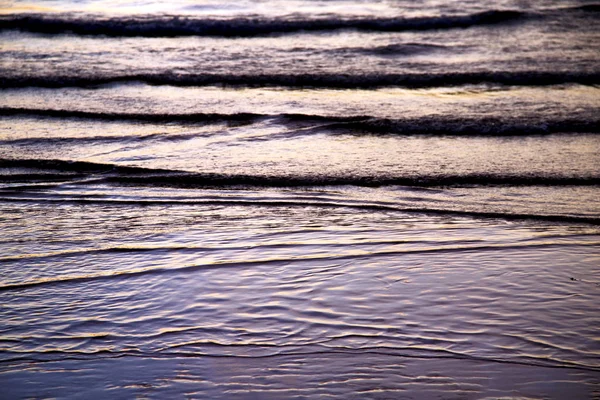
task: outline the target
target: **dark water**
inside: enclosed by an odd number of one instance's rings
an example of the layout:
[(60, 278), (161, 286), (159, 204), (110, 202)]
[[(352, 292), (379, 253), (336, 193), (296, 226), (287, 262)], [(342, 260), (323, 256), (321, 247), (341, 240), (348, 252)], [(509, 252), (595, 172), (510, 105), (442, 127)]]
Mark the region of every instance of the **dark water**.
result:
[(599, 4), (583, 1), (423, 2), (285, 1), (241, 2), (8, 2), (0, 16), (0, 398), (212, 398), (235, 399), (331, 398), (596, 398), (600, 396), (600, 260)]

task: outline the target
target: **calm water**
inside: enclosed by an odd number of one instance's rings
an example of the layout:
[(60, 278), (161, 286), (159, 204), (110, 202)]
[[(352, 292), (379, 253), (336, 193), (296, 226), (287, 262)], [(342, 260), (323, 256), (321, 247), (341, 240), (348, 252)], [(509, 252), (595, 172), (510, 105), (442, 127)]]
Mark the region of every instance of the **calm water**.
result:
[(584, 1), (350, 1), (134, 2), (112, 1), (7, 1), (0, 10), (0, 398), (220, 398), (225, 399), (554, 398), (600, 398), (600, 78), (600, 4)]

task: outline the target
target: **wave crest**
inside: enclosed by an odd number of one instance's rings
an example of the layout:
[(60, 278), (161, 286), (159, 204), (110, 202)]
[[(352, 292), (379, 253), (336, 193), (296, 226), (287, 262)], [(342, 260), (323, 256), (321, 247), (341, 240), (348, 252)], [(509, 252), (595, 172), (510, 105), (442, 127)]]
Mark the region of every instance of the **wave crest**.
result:
[(540, 71), (485, 71), (481, 72), (379, 74), (344, 75), (336, 74), (203, 74), (160, 73), (84, 76), (69, 75), (61, 76), (20, 76), (10, 75), (0, 76), (0, 86), (5, 89), (12, 88), (37, 87), (53, 88), (76, 87), (96, 88), (104, 85), (140, 82), (155, 86), (166, 85), (180, 87), (222, 86), (229, 87), (273, 87), (306, 88), (361, 89), (373, 89), (387, 87), (423, 88), (440, 87), (452, 87), (468, 85), (489, 84), (515, 86), (545, 86), (565, 84), (600, 85), (600, 72), (562, 72)]
[[(449, 136), (513, 136), (542, 135), (558, 133), (600, 133), (600, 119), (560, 118), (549, 120), (544, 119), (537, 121), (514, 119), (460, 117), (444, 116), (396, 119), (374, 117), (365, 115), (351, 116), (332, 116), (309, 114), (274, 114), (240, 113), (224, 114), (212, 113), (161, 114), (94, 112), (67, 110), (0, 107), (0, 116), (26, 116), (63, 119), (87, 119), (105, 121), (127, 121), (147, 123), (212, 124), (221, 123), (249, 124), (268, 119), (272, 119), (279, 124), (285, 125), (306, 124), (318, 124), (319, 134), (325, 131), (358, 134), (440, 135)], [(32, 142), (42, 138), (28, 138), (12, 140)], [(95, 138), (85, 137), (77, 140), (95, 140)], [(312, 131), (304, 129), (301, 133), (306, 134)], [(118, 140), (118, 138), (111, 137), (104, 140)], [(155, 135), (151, 137), (159, 139), (161, 135)], [(47, 142), (58, 138), (47, 138)], [(169, 140), (173, 140), (173, 136), (168, 136)], [(188, 138), (188, 134), (181, 137)], [(99, 136), (96, 140), (103, 140)]]
[[(80, 161), (69, 161), (50, 159), (0, 159), (0, 168), (23, 168), (55, 172), (89, 174), (94, 174), (105, 181), (120, 184), (179, 187), (214, 187), (237, 186), (274, 187), (330, 186), (342, 186), (346, 185), (371, 187), (396, 185), (422, 187), (475, 185), (545, 186), (581, 186), (600, 185), (600, 176), (553, 176), (529, 174), (525, 175), (490, 174), (446, 174), (403, 176), (386, 175), (378, 176), (281, 176), (234, 174), (204, 173), (136, 167)], [(0, 179), (10, 179), (11, 175), (0, 175)]]
[(168, 37), (191, 36), (250, 37), (281, 34), (349, 29), (364, 31), (391, 32), (465, 28), (482, 25), (489, 25), (515, 21), (526, 16), (523, 12), (508, 10), (490, 10), (473, 14), (408, 18), (304, 18), (292, 17), (272, 19), (253, 17), (246, 17), (230, 19), (201, 19), (188, 17), (166, 16), (122, 17), (108, 19), (68, 15), (41, 15), (31, 14), (11, 15), (0, 18), (0, 31), (13, 30), (44, 34), (71, 34), (87, 36), (136, 37)]

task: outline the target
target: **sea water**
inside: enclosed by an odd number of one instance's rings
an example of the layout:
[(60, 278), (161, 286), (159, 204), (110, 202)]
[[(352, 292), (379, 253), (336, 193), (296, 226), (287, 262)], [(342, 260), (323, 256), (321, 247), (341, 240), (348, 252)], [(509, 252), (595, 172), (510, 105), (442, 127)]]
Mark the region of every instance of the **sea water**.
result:
[(0, 9), (0, 398), (220, 398), (224, 399), (351, 398), (600, 398), (600, 123), (600, 5), (585, 1), (310, 1), (110, 1), (8, 1)]

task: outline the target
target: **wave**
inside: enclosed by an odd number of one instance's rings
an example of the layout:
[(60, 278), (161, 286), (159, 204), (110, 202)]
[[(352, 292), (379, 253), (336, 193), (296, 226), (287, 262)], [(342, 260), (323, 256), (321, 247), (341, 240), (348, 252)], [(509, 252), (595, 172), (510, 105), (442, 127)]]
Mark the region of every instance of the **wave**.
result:
[[(291, 264), (297, 262), (307, 262), (341, 260), (371, 259), (375, 257), (421, 254), (473, 252), (504, 252), (508, 250), (518, 250), (526, 248), (549, 248), (554, 247), (565, 248), (565, 243), (558, 243), (552, 244), (540, 243), (538, 244), (483, 245), (459, 246), (422, 249), (391, 250), (370, 252), (363, 254), (351, 254), (276, 258), (240, 261), (228, 261), (205, 264), (197, 264), (175, 267), (155, 267), (113, 272), (104, 274), (76, 275), (55, 277), (0, 285), (0, 292), (26, 289), (43, 286), (51, 286), (63, 284), (74, 284), (93, 281), (108, 280), (119, 280), (146, 275), (153, 275), (176, 274), (195, 272), (218, 268), (244, 268), (276, 264)], [(585, 247), (598, 247), (597, 243), (589, 244), (576, 244), (572, 246)], [(127, 251), (143, 251), (143, 249), (132, 249)], [(6, 261), (15, 261), (9, 259)]]
[[(521, 175), (486, 174), (468, 174), (458, 175), (450, 174), (403, 176), (325, 176), (277, 176), (213, 173), (200, 173), (177, 170), (158, 169), (79, 161), (67, 161), (51, 159), (0, 159), (0, 168), (23, 168), (56, 172), (63, 172), (95, 175), (107, 182), (151, 186), (180, 187), (213, 187), (236, 186), (267, 187), (351, 186), (373, 187), (388, 186), (442, 187), (449, 186), (600, 186), (600, 176), (551, 176), (531, 174)], [(7, 179), (12, 180), (10, 174), (1, 174), (0, 181)], [(27, 177), (31, 175), (24, 174), (20, 176)]]
[(121, 166), (113, 164), (107, 164), (79, 161), (67, 161), (51, 159), (0, 159), (0, 168), (23, 168), (41, 170), (46, 170), (66, 172), (91, 173), (102, 173), (111, 172), (129, 174), (158, 173), (171, 173), (171, 170), (159, 169), (152, 169), (139, 167)]
[(362, 211), (379, 211), (397, 213), (403, 213), (466, 218), (517, 221), (536, 221), (560, 223), (568, 223), (592, 225), (600, 225), (600, 217), (556, 214), (513, 213), (505, 212), (461, 210), (424, 207), (404, 207), (380, 204), (361, 204), (338, 202), (329, 202), (319, 201), (315, 202), (284, 200), (234, 200), (230, 199), (188, 200), (129, 200), (76, 197), (12, 197), (4, 196), (0, 198), (0, 202), (13, 203), (52, 203), (86, 205), (141, 206), (151, 206), (155, 205), (162, 206), (223, 206), (278, 207), (313, 207), (321, 209), (354, 209)]
[(207, 123), (230, 122), (254, 122), (269, 115), (250, 113), (238, 113), (230, 114), (208, 113), (168, 114), (120, 113), (98, 112), (79, 111), (75, 110), (45, 109), (25, 108), (0, 107), (0, 116), (13, 116), (24, 115), (53, 118), (73, 118), (88, 119), (110, 121), (133, 121), (157, 123), (167, 123), (171, 122), (190, 123)]
[(600, 13), (600, 4), (587, 4), (589, 5), (585, 5), (573, 7), (573, 10), (578, 10), (593, 13)]
[(191, 17), (169, 16), (144, 16), (107, 18), (69, 14), (55, 15), (27, 14), (16, 14), (0, 17), (0, 31), (13, 30), (44, 34), (71, 34), (89, 36), (130, 37), (169, 37), (192, 36), (247, 37), (321, 31), (333, 31), (348, 29), (363, 31), (390, 32), (415, 31), (464, 28), (513, 22), (528, 17), (524, 12), (509, 10), (489, 10), (472, 14), (461, 15), (431, 16), (408, 18), (397, 17), (389, 18), (305, 18), (294, 16), (279, 18), (244, 17), (229, 19), (203, 19)]
[[(126, 121), (148, 123), (176, 123), (185, 124), (242, 123), (249, 124), (270, 119), (279, 124), (291, 126), (316, 124), (319, 133), (326, 131), (359, 134), (439, 135), (452, 136), (510, 136), (543, 135), (559, 133), (600, 133), (600, 118), (585, 120), (574, 118), (566, 118), (550, 120), (544, 119), (536, 121), (518, 119), (514, 120), (484, 117), (480, 118), (468, 117), (441, 116), (397, 119), (381, 118), (363, 115), (353, 116), (332, 116), (309, 114), (295, 114), (289, 113), (277, 114), (239, 113), (230, 114), (208, 113), (162, 114), (122, 113), (44, 109), (0, 107), (0, 116), (19, 116), (64, 119), (87, 119), (105, 121)], [(38, 138), (34, 137), (0, 140), (0, 143), (15, 144), (51, 143), (68, 140), (77, 141), (115, 141), (131, 139), (131, 136), (100, 136), (98, 137), (66, 138), (55, 137), (49, 138)], [(177, 135), (161, 135), (153, 134), (135, 138), (154, 140), (166, 140), (189, 139), (191, 134)], [(311, 134), (311, 129), (303, 129), (299, 134)]]
[[(192, 254), (219, 251), (224, 247), (214, 246), (174, 245), (164, 246), (122, 246), (67, 250), (62, 250), (45, 253), (21, 254), (22, 255), (0, 257), (0, 263), (26, 262), (69, 258), (94, 256), (106, 254), (110, 255), (128, 253), (149, 253), (154, 254), (187, 253)], [(392, 255), (445, 252), (510, 250), (526, 248), (550, 248), (558, 246), (562, 248), (571, 247), (598, 247), (600, 242), (586, 242), (566, 243), (558, 241), (545, 241), (536, 243), (501, 245), (497, 244), (491, 245), (480, 245), (476, 240), (468, 241), (468, 240), (459, 245), (455, 241), (450, 247), (445, 243), (434, 243), (437, 247), (412, 248), (408, 250), (393, 250)], [(428, 243), (416, 240), (412, 241), (398, 240), (375, 240), (360, 243), (361, 246), (368, 245), (407, 245), (414, 246), (418, 244), (428, 244)], [(313, 244), (294, 243), (259, 244), (260, 249), (276, 248), (278, 249), (287, 248), (301, 249), (305, 247), (310, 248)], [(322, 248), (345, 246), (355, 246), (354, 242), (341, 240), (334, 243), (319, 243)], [(246, 250), (247, 246), (227, 246), (227, 251), (239, 251)], [(374, 251), (371, 255), (390, 255), (389, 251)], [(364, 255), (356, 255), (340, 254), (336, 257), (364, 257)], [(295, 258), (291, 261), (303, 259)], [(326, 257), (336, 256), (331, 254)], [(595, 284), (600, 286), (600, 282)], [(103, 277), (108, 275), (99, 275)]]
[(352, 89), (372, 89), (386, 87), (424, 88), (435, 87), (451, 87), (467, 85), (487, 84), (517, 86), (544, 86), (566, 84), (600, 85), (600, 72), (562, 72), (540, 71), (484, 71), (478, 72), (427, 73), (386, 74), (362, 74), (358, 75), (338, 74), (216, 74), (146, 73), (118, 75), (78, 76), (69, 75), (39, 76), (20, 76), (10, 75), (0, 76), (0, 87), (6, 89), (13, 88), (36, 87), (52, 88), (79, 87), (91, 88), (114, 84), (143, 83), (154, 86), (165, 85), (182, 87), (205, 86), (317, 88)]
[(360, 53), (369, 55), (384, 56), (403, 56), (423, 54), (438, 51), (451, 50), (450, 46), (434, 44), (418, 43), (397, 43), (399, 44), (394, 44), (372, 47), (355, 47), (343, 48), (335, 51), (349, 53)]
[(144, 141), (150, 141), (154, 142), (163, 141), (167, 141), (172, 142), (180, 140), (188, 140), (197, 136), (193, 133), (185, 134), (158, 134), (136, 135), (121, 135), (99, 136), (77, 137), (32, 137), (13, 139), (0, 139), (0, 145), (25, 146), (56, 145), (75, 144), (79, 145), (86, 144), (96, 144), (100, 143), (109, 144), (114, 143), (121, 144), (133, 141), (137, 143)]
[[(594, 372), (600, 371), (596, 364), (544, 357), (528, 356), (518, 356), (512, 359), (487, 357), (453, 351), (449, 349), (420, 346), (365, 346), (357, 347), (324, 345), (316, 343), (298, 344), (255, 344), (221, 343), (209, 340), (177, 345), (168, 345), (156, 351), (144, 351), (137, 349), (108, 349), (90, 350), (56, 349), (38, 350), (33, 352), (13, 350), (5, 351), (0, 362), (13, 368), (25, 364), (29, 367), (33, 364), (50, 363), (69, 361), (91, 361), (126, 358), (155, 359), (193, 359), (212, 358), (237, 360), (244, 359), (258, 360), (283, 358), (288, 361), (295, 360), (301, 364), (316, 358), (326, 360), (336, 356), (350, 356), (361, 358), (371, 355), (385, 358), (390, 357), (394, 360), (393, 365), (398, 365), (398, 358), (426, 360), (458, 360), (462, 362), (473, 361), (479, 363), (490, 363), (541, 368), (564, 369)], [(102, 337), (119, 339), (123, 337), (110, 334)], [(223, 352), (214, 352), (216, 347), (229, 351)], [(245, 349), (246, 351), (238, 354), (234, 349)], [(201, 346), (210, 346), (211, 352)], [(82, 335), (81, 339), (89, 338)]]
[(369, 211), (401, 212), (489, 219), (520, 220), (535, 220), (564, 223), (579, 223), (600, 225), (598, 216), (543, 213), (525, 213), (488, 210), (464, 210), (429, 204), (364, 203), (322, 199), (261, 199), (197, 197), (139, 198), (124, 199), (83, 194), (51, 194), (29, 190), (32, 184), (47, 183), (99, 184), (155, 188), (207, 189), (327, 188), (348, 186), (359, 187), (377, 187), (398, 186), (418, 188), (550, 186), (554, 187), (583, 186), (600, 186), (600, 176), (555, 176), (539, 174), (443, 174), (398, 176), (394, 175), (370, 176), (319, 175), (315, 176), (278, 176), (191, 172), (123, 166), (90, 162), (41, 159), (0, 159), (0, 181), (11, 184), (0, 190), (0, 202), (39, 203), (107, 204), (133, 206), (163, 205), (176, 206), (202, 205), (219, 206), (348, 208)]
[(299, 187), (322, 186), (348, 186), (371, 187), (394, 186), (437, 187), (462, 186), (595, 186), (600, 185), (600, 177), (571, 177), (533, 176), (478, 174), (456, 175), (418, 176), (397, 177), (393, 176), (361, 177), (351, 176), (347, 177), (343, 176), (290, 177), (216, 174), (202, 174), (190, 173), (185, 175), (151, 176), (110, 176), (105, 179), (113, 183), (174, 187), (241, 186), (264, 187)]

